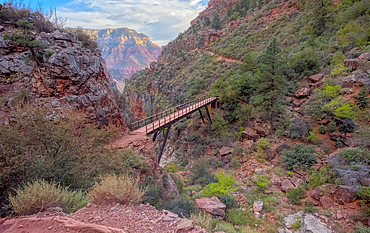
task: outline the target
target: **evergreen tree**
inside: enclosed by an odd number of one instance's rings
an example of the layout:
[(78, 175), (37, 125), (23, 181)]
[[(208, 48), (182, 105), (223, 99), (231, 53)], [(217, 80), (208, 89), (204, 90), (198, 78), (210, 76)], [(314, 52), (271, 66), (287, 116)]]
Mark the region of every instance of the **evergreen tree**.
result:
[(369, 93), (369, 89), (368, 91), (367, 87), (363, 87), (356, 97), (355, 97), (359, 103), (358, 104), (359, 108), (364, 109), (368, 105), (369, 101), (367, 97)]
[(236, 2), (235, 8), (235, 12), (238, 12), (238, 14), (241, 10), (241, 3), (240, 2)]
[(206, 16), (204, 19), (204, 25), (207, 26), (211, 25), (211, 21), (210, 21), (209, 17)]
[(312, 19), (313, 25), (315, 32), (316, 35), (320, 35), (325, 31), (327, 22), (330, 21), (331, 16), (329, 7), (333, 4), (332, 0), (312, 0), (311, 3), (313, 15), (312, 13)]
[(243, 4), (245, 12), (249, 10), (250, 4), (250, 0), (243, 0)]
[(251, 0), (250, 9), (253, 10), (256, 8), (257, 4), (257, 0)]
[(217, 13), (215, 13), (214, 16), (213, 21), (211, 26), (213, 26), (211, 27), (217, 30), (221, 29), (221, 25), (220, 20)]
[(232, 7), (230, 4), (227, 9), (227, 15), (229, 18), (232, 14)]
[(256, 79), (256, 89), (255, 94), (252, 98), (252, 101), (257, 108), (257, 111), (264, 111), (270, 115), (271, 132), (274, 133), (273, 123), (275, 118), (279, 112), (283, 111), (282, 105), (283, 101), (281, 97), (286, 94), (288, 85), (284, 74), (283, 73), (283, 69), (285, 66), (285, 62), (282, 58), (280, 53), (281, 51), (276, 42), (276, 38), (274, 38), (262, 56), (261, 60), (260, 73)]
[(258, 0), (257, 6), (260, 10), (263, 4), (263, 0)]

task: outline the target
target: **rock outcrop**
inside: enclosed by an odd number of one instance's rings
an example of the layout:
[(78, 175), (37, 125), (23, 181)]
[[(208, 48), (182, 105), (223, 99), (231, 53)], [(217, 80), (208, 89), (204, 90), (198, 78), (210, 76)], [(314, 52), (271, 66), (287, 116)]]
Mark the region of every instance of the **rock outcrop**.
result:
[(211, 214), (215, 217), (222, 218), (226, 217), (225, 216), (225, 212), (226, 206), (216, 197), (209, 198), (205, 197), (204, 197), (200, 199), (195, 199), (195, 207), (201, 211), (204, 212)]
[(290, 215), (285, 218), (284, 219), (286, 227), (286, 228), (282, 228), (278, 229), (278, 232), (281, 233), (286, 232), (284, 233), (291, 232), (291, 231), (287, 229), (292, 227), (292, 225), (299, 221), (301, 226), (299, 230), (299, 232), (310, 233), (332, 233), (332, 230), (324, 223), (323, 223), (313, 215), (311, 214), (306, 214), (302, 211), (299, 212), (295, 214), (291, 215)]
[(81, 47), (81, 42), (78, 40), (76, 35), (70, 32), (62, 33), (57, 31), (54, 33), (41, 33), (36, 36), (36, 41), (40, 41), (44, 44), (44, 48), (38, 51), (38, 60), (30, 59), (31, 51), (27, 48), (13, 46), (11, 41), (4, 41), (0, 35), (0, 69), (1, 73), (0, 92), (0, 97), (10, 99), (1, 111), (3, 116), (0, 124), (7, 124), (9, 121), (7, 115), (11, 114), (13, 108), (11, 99), (13, 94), (22, 90), (27, 92), (27, 100), (31, 103), (51, 109), (54, 111), (61, 111), (66, 109), (85, 113), (88, 122), (95, 124), (101, 127), (113, 124), (121, 128), (124, 133), (129, 133), (128, 129), (123, 121), (123, 117), (116, 103), (112, 92), (109, 85), (110, 81), (109, 74), (106, 69), (104, 60), (95, 53), (87, 49)]

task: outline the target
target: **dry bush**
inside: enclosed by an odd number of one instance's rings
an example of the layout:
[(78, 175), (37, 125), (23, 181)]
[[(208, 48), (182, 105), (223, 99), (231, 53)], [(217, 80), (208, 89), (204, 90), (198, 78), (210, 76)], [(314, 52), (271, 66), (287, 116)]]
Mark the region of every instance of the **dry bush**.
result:
[(200, 226), (208, 232), (211, 232), (212, 230), (211, 228), (213, 223), (212, 218), (213, 217), (209, 214), (203, 214), (199, 212), (200, 213), (196, 214), (191, 213), (190, 218), (194, 223), (195, 225)]
[(9, 194), (10, 207), (12, 208), (14, 212), (20, 215), (27, 215), (34, 214), (40, 211), (44, 210), (49, 207), (60, 206), (64, 201), (68, 194), (68, 191), (58, 184), (54, 182), (50, 183), (44, 180), (37, 180), (39, 181), (29, 182), (21, 186), (14, 190), (16, 194), (15, 196)]
[(106, 174), (108, 175), (98, 177), (101, 183), (95, 182), (95, 184), (88, 193), (89, 198), (96, 204), (105, 204), (118, 203), (126, 205), (130, 205), (135, 204), (141, 201), (143, 196), (147, 189), (140, 189), (139, 182), (135, 182), (133, 178), (126, 174), (123, 174), (119, 176)]

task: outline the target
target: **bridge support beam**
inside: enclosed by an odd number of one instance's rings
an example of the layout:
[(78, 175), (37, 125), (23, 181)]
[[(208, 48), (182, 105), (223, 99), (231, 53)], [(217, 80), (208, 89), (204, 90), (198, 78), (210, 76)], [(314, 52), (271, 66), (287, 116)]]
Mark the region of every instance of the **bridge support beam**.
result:
[(206, 111), (209, 119), (212, 125), (212, 122), (210, 114), (208, 108), (208, 106), (204, 107), (206, 108)]
[(167, 139), (168, 139), (168, 136), (170, 131), (171, 125), (169, 126), (168, 127), (166, 131), (166, 135), (165, 133), (164, 139), (160, 152), (158, 159), (158, 165), (160, 162), (161, 158), (163, 154)]
[(199, 112), (203, 123), (205, 124), (205, 121), (203, 117), (201, 109), (199, 109)]
[(155, 132), (153, 136), (153, 140), (152, 138), (154, 144), (155, 141), (158, 133), (159, 132)]

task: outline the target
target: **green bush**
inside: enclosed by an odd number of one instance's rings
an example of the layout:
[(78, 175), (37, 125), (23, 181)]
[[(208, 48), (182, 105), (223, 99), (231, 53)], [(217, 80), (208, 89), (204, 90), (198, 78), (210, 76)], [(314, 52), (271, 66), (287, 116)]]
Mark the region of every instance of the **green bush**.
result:
[(80, 209), (87, 206), (88, 203), (92, 201), (88, 198), (88, 197), (84, 191), (80, 190), (76, 190), (76, 191), (69, 192), (67, 196), (65, 198), (64, 202), (62, 206), (64, 212), (67, 213), (71, 213), (75, 212)]
[(203, 194), (206, 196), (210, 197), (214, 196), (218, 197), (233, 193), (236, 189), (234, 186), (235, 181), (232, 175), (229, 175), (225, 174), (220, 170), (216, 176), (218, 178), (218, 182), (209, 184), (203, 189)]
[(78, 28), (73, 31), (76, 35), (78, 39), (78, 40), (82, 42), (82, 47), (85, 48), (86, 48), (92, 51), (99, 52), (98, 50), (98, 46), (99, 46), (97, 42), (96, 43), (96, 38), (93, 38), (85, 32), (84, 32), (82, 27), (76, 27)]
[(293, 150), (287, 150), (283, 152), (284, 160), (285, 165), (287, 166), (289, 170), (293, 170), (296, 168), (310, 168), (315, 163), (316, 159), (316, 155), (314, 151), (316, 147), (317, 146), (311, 145), (306, 145), (302, 143), (299, 143), (294, 146)]
[(339, 128), (338, 128), (340, 132), (344, 134), (349, 133), (355, 132), (354, 131), (355, 125), (353, 121), (351, 121), (353, 120), (349, 118), (346, 118), (342, 119), (338, 121), (339, 125)]
[(198, 184), (202, 185), (203, 187), (209, 184), (217, 181), (217, 180), (214, 174), (212, 174), (211, 169), (209, 162), (204, 159), (202, 159), (195, 162), (190, 170), (192, 172), (192, 176), (190, 177), (189, 181), (191, 185)]
[(364, 225), (360, 222), (358, 222), (356, 226), (356, 230), (351, 233), (370, 233), (370, 228), (368, 227), (362, 226)]
[(55, 182), (50, 183), (44, 180), (37, 180), (35, 181), (26, 183), (14, 190), (15, 195), (9, 194), (10, 207), (12, 208), (14, 212), (20, 215), (27, 215), (36, 214), (37, 212), (45, 210), (49, 207), (62, 206), (68, 195), (68, 191), (59, 184)]
[(305, 138), (307, 139), (311, 141), (311, 142), (318, 143), (319, 142), (319, 138), (318, 138), (317, 134), (316, 134), (313, 132), (311, 132), (309, 136)]
[(257, 190), (261, 192), (262, 192), (268, 189), (268, 184), (270, 183), (270, 179), (266, 178), (268, 177), (257, 175), (255, 181), (255, 182), (257, 185), (256, 191)]
[(328, 125), (330, 133), (333, 133), (335, 131), (336, 127), (336, 122), (335, 121), (331, 121)]
[(190, 218), (191, 213), (194, 213), (195, 211), (194, 201), (189, 198), (190, 197), (185, 197), (181, 196), (180, 198), (169, 202), (166, 202), (163, 207), (163, 208), (181, 216), (185, 216), (186, 218)]
[(297, 220), (292, 226), (293, 229), (297, 230), (301, 228), (301, 221), (299, 220)]
[(319, 209), (315, 207), (314, 202), (312, 200), (308, 200), (304, 202), (305, 207), (304, 208), (305, 213), (309, 213), (311, 214), (315, 213), (319, 211)]
[(296, 117), (298, 118), (294, 118), (294, 119), (290, 124), (288, 128), (288, 131), (283, 134), (285, 134), (291, 138), (303, 138), (309, 136), (310, 125), (309, 124), (305, 119), (301, 117)]
[(226, 214), (225, 216), (226, 220), (234, 224), (240, 225), (244, 225), (247, 224), (247, 215), (243, 210), (239, 209), (226, 209)]
[(297, 188), (289, 190), (286, 194), (288, 198), (288, 202), (295, 205), (300, 205), (302, 204), (301, 199), (305, 197), (306, 196), (304, 191), (299, 185)]
[(220, 196), (219, 198), (222, 203), (227, 207), (225, 208), (234, 208), (238, 207), (238, 204), (236, 198), (232, 195), (228, 194), (226, 195)]
[(316, 188), (317, 187), (327, 183), (336, 183), (335, 175), (337, 174), (332, 170), (332, 169), (330, 165), (326, 165), (328, 166), (323, 167), (318, 171), (315, 169), (311, 169), (309, 172), (309, 174), (308, 181), (310, 185)]
[(349, 163), (353, 162), (357, 163), (361, 163), (370, 164), (370, 151), (364, 148), (356, 147), (354, 148), (344, 149), (335, 154), (336, 156), (344, 158)]
[(369, 203), (370, 199), (370, 187), (368, 186), (362, 186), (357, 194), (358, 196), (364, 200), (368, 201)]
[(153, 178), (152, 176), (147, 176), (145, 180), (145, 182), (141, 183), (141, 186), (142, 188), (147, 187), (147, 189), (143, 197), (142, 203), (145, 204), (147, 204), (148, 203), (157, 208), (159, 208), (162, 206), (162, 202), (161, 200), (164, 190), (163, 184), (159, 182), (160, 183), (156, 183)]
[(321, 134), (325, 134), (326, 133), (326, 129), (324, 125), (322, 123), (319, 128), (319, 133)]
[(230, 167), (236, 169), (240, 168), (241, 164), (238, 157), (233, 157), (230, 163)]
[(46, 50), (45, 53), (46, 56), (49, 57), (53, 55), (55, 53), (51, 50)]
[(343, 142), (341, 138), (339, 136), (336, 140), (335, 146), (338, 148), (342, 148), (343, 146)]

